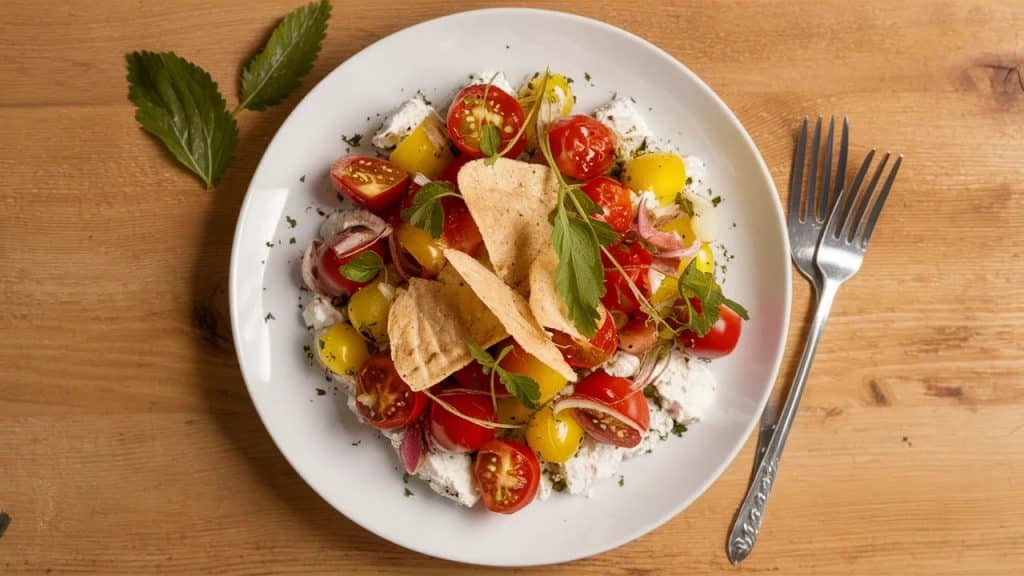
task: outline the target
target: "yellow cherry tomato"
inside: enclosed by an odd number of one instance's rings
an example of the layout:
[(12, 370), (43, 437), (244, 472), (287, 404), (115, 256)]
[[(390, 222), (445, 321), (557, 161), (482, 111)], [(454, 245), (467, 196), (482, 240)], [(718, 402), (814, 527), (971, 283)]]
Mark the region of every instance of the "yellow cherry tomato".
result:
[[(564, 117), (571, 114), (575, 101), (569, 81), (563, 74), (551, 74), (548, 78), (545, 93), (547, 104), (542, 106), (539, 112), (545, 123), (550, 122), (560, 117)], [(537, 99), (543, 78), (543, 73), (537, 73), (519, 90), (518, 99), (524, 111), (524, 115), (529, 113)], [(525, 134), (528, 147), (532, 148), (536, 146), (536, 122), (531, 122), (526, 126)]]
[(431, 114), (425, 119), (407, 136), (402, 140), (390, 155), (389, 159), (394, 165), (411, 174), (421, 173), (432, 180), (437, 179), (453, 159), (444, 127), (437, 115)]
[(354, 376), (370, 356), (365, 342), (356, 329), (346, 322), (340, 322), (329, 327), (318, 333), (314, 338), (314, 346), (321, 362), (327, 369), (334, 373), (349, 376)]
[(411, 255), (414, 260), (421, 266), (427, 275), (432, 276), (440, 272), (446, 262), (441, 245), (426, 232), (422, 229), (403, 222), (399, 224), (394, 233), (399, 246)]
[(387, 321), (390, 308), (395, 295), (395, 288), (391, 285), (380, 281), (376, 281), (359, 289), (350, 299), (347, 307), (349, 320), (354, 328), (378, 343), (387, 342)]
[(686, 171), (682, 158), (674, 154), (661, 152), (655, 152), (639, 156), (631, 160), (624, 165), (622, 173), (622, 180), (627, 187), (638, 192), (649, 190), (653, 192), (660, 204), (667, 205), (675, 201), (676, 195), (685, 187)]
[(564, 411), (556, 415), (549, 406), (538, 411), (530, 421), (526, 429), (525, 437), (528, 445), (546, 461), (557, 463), (563, 463), (569, 460), (577, 451), (583, 436), (583, 430), (571, 415), (569, 411)]

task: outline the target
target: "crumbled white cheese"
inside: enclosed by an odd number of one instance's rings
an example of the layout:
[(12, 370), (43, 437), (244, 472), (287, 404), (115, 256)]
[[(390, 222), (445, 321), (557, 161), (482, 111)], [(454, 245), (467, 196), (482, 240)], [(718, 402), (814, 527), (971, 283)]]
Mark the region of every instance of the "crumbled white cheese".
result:
[(474, 74), (467, 83), (466, 86), (477, 84), (481, 84), (485, 85), (490, 83), (492, 87), (498, 88), (510, 95), (515, 96), (516, 93), (504, 72), (496, 72), (492, 70), (486, 70), (478, 74)]
[(686, 424), (698, 421), (704, 417), (714, 398), (716, 383), (713, 375), (704, 363), (689, 358), (679, 350), (673, 349), (670, 354), (666, 368), (653, 382), (656, 391), (661, 398), (664, 409), (675, 421)]
[(689, 200), (693, 206), (694, 214), (691, 220), (695, 235), (703, 242), (714, 242), (717, 238), (717, 218), (707, 182), (707, 167), (703, 160), (696, 156), (687, 156), (683, 158), (689, 183), (683, 191), (683, 196)]
[(550, 471), (545, 468), (542, 471), (537, 495), (537, 499), (541, 501), (547, 500), (551, 495), (553, 491), (553, 482), (550, 476)]
[(415, 475), (426, 482), (434, 491), (467, 507), (473, 507), (480, 497), (472, 472), (472, 458), (469, 454), (435, 451), (427, 454)]
[(599, 443), (586, 436), (575, 456), (563, 464), (563, 472), (568, 492), (573, 495), (584, 494), (590, 497), (597, 482), (612, 477), (617, 471), (625, 453), (624, 449), (608, 444)]
[(320, 330), (327, 327), (345, 320), (344, 315), (328, 301), (320, 296), (314, 294), (310, 300), (304, 306), (302, 312), (302, 316), (306, 326), (315, 330)]
[(635, 213), (638, 210), (640, 202), (643, 200), (648, 209), (654, 208), (660, 206), (660, 202), (652, 190), (636, 191), (630, 190), (631, 202)]
[(617, 137), (616, 152), (619, 157), (626, 160), (631, 159), (640, 150), (645, 147), (645, 142), (652, 138), (653, 134), (631, 99), (621, 97), (617, 97), (595, 110), (594, 117), (613, 131)]
[(426, 103), (422, 97), (417, 95), (404, 103), (386, 118), (381, 128), (372, 138), (372, 144), (378, 148), (385, 149), (394, 148), (425, 119), (432, 114), (436, 114), (432, 106)]
[(601, 368), (609, 375), (624, 378), (630, 378), (636, 373), (640, 365), (640, 357), (621, 350), (615, 352)]

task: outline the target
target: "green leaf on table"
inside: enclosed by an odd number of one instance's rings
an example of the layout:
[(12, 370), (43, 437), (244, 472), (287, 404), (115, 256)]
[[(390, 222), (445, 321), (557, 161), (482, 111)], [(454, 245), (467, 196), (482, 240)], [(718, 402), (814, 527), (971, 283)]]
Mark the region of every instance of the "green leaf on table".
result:
[(136, 106), (136, 119), (146, 131), (157, 137), (174, 157), (202, 180), (208, 188), (214, 186), (226, 169), (238, 142), (237, 127), (216, 84), (206, 71), (171, 52), (159, 53), (140, 51), (126, 54), (129, 88), (129, 98)]
[(321, 0), (297, 9), (287, 14), (273, 31), (262, 51), (251, 59), (241, 74), (241, 95), (239, 108), (262, 110), (269, 106), (277, 104), (284, 100), (290, 92), (299, 87), (301, 79), (311, 70), (326, 33), (327, 23), (332, 7), (328, 0)]
[(358, 255), (346, 263), (339, 267), (340, 274), (346, 278), (355, 282), (364, 283), (369, 282), (375, 278), (384, 267), (383, 261), (378, 253), (371, 251), (367, 251)]

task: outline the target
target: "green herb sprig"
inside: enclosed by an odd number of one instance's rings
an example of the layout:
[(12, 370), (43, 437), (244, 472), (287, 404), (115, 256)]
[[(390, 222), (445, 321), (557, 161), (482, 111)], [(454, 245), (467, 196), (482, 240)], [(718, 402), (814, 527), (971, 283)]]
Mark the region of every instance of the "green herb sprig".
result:
[(485, 375), (490, 375), (490, 383), (492, 402), (497, 410), (495, 387), (495, 376), (505, 385), (509, 393), (516, 397), (519, 402), (531, 409), (539, 408), (540, 392), (539, 384), (531, 378), (527, 376), (510, 372), (500, 366), (501, 361), (514, 349), (510, 344), (501, 350), (496, 358), (485, 350), (470, 341), (465, 341), (473, 358), (482, 368)]
[[(714, 274), (696, 269), (696, 258), (687, 265), (678, 280), (678, 290), (682, 306), (686, 313), (687, 324), (683, 328), (692, 331), (699, 337), (707, 334), (720, 316), (720, 306), (723, 305), (732, 310), (744, 320), (749, 320), (749, 312), (738, 303), (724, 296), (721, 286), (716, 282)], [(700, 305), (695, 307), (693, 300), (698, 300)]]
[(429, 182), (420, 188), (413, 197), (411, 206), (402, 210), (400, 214), (401, 218), (413, 226), (423, 229), (430, 234), (432, 238), (439, 238), (443, 232), (445, 216), (442, 199), (448, 197), (461, 197), (447, 182)]
[(384, 268), (384, 263), (380, 255), (372, 251), (365, 251), (339, 267), (339, 273), (346, 278), (355, 282), (364, 283), (369, 282), (375, 278)]
[(211, 189), (227, 169), (239, 140), (235, 116), (244, 109), (260, 111), (283, 101), (309, 72), (321, 48), (331, 10), (330, 0), (320, 0), (288, 13), (273, 31), (264, 47), (244, 68), (240, 80), (241, 91), (238, 104), (230, 113), (217, 84), (205, 70), (172, 52), (137, 51), (126, 54), (129, 100), (136, 105), (135, 118), (145, 130), (161, 141), (170, 154)]

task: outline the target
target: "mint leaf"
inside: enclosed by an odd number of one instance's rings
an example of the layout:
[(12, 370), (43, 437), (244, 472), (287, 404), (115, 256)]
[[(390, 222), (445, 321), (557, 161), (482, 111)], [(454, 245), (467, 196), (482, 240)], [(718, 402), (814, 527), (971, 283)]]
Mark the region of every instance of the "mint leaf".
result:
[(500, 133), (497, 127), (489, 124), (484, 124), (481, 129), (480, 140), (480, 150), (485, 156), (492, 157), (497, 156), (500, 148), (501, 140)]
[(581, 189), (577, 188), (567, 188), (568, 193), (572, 195), (574, 201), (580, 205), (587, 214), (601, 214), (604, 210)]
[(609, 246), (619, 241), (620, 235), (609, 225), (605, 222), (591, 219), (590, 223), (600, 245), (605, 246)]
[(426, 231), (434, 238), (439, 238), (443, 232), (444, 222), (444, 209), (441, 201), (444, 197), (459, 196), (448, 184), (441, 182), (429, 182), (418, 191), (413, 198), (411, 207), (401, 210), (401, 218), (410, 224)]
[(485, 374), (489, 374), (490, 370), (496, 365), (496, 360), (487, 351), (470, 341), (466, 340), (465, 343), (469, 349), (470, 353), (474, 360), (482, 366)]
[(384, 267), (383, 261), (379, 254), (373, 251), (366, 251), (356, 256), (352, 259), (339, 267), (339, 272), (346, 278), (355, 282), (365, 283), (373, 280)]
[(578, 218), (570, 218), (562, 204), (557, 209), (552, 236), (552, 241), (559, 260), (555, 275), (556, 288), (566, 306), (569, 318), (581, 334), (588, 339), (594, 336), (600, 316), (596, 307), (604, 293), (604, 271), (600, 256), (600, 247), (591, 228), (591, 223)]
[[(739, 304), (725, 297), (720, 286), (716, 281), (712, 273), (704, 272), (696, 268), (696, 260), (691, 260), (680, 276), (678, 282), (678, 291), (686, 310), (687, 328), (699, 336), (704, 336), (709, 332), (720, 316), (720, 306), (724, 305), (732, 310), (745, 320), (749, 320), (749, 315), (746, 309)], [(699, 312), (693, 300), (700, 301)]]
[(238, 109), (260, 110), (283, 101), (289, 93), (300, 85), (300, 80), (311, 70), (326, 33), (327, 22), (332, 8), (329, 0), (322, 0), (297, 9), (287, 14), (273, 31), (262, 51), (250, 60), (241, 76), (241, 100)]
[(207, 188), (214, 186), (226, 169), (238, 142), (237, 127), (216, 84), (206, 71), (171, 52), (158, 53), (142, 51), (126, 54), (128, 73), (129, 99), (136, 107), (135, 117), (145, 130), (160, 140), (174, 157), (203, 181)]
[(526, 376), (509, 372), (499, 367), (497, 369), (499, 378), (505, 386), (507, 390), (519, 400), (524, 406), (535, 409), (539, 406), (540, 394), (539, 384), (532, 379)]

